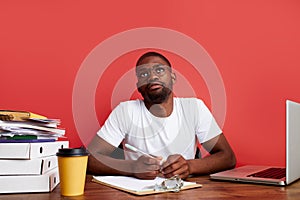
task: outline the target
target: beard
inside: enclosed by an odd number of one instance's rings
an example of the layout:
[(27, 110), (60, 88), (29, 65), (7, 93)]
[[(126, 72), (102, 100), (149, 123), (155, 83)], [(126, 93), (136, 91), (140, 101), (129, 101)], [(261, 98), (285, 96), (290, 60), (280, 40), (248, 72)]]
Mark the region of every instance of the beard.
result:
[(165, 85), (161, 85), (163, 86), (160, 92), (156, 91), (148, 91), (148, 85), (137, 88), (143, 97), (145, 102), (147, 102), (153, 104), (159, 104), (165, 102), (168, 98), (172, 92), (172, 87), (166, 87)]

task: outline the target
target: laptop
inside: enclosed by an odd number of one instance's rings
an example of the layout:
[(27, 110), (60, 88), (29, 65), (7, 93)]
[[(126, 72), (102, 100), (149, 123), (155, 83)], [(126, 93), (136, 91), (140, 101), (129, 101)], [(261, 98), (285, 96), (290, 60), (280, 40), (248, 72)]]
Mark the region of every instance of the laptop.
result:
[(286, 100), (286, 167), (268, 166), (263, 166), (247, 165), (224, 171), (212, 174), (209, 175), (212, 180), (220, 180), (242, 182), (263, 184), (267, 184), (283, 186), (287, 185), (295, 181), (300, 178), (300, 158), (299, 154), (300, 150), (300, 104), (296, 102), (290, 100)]

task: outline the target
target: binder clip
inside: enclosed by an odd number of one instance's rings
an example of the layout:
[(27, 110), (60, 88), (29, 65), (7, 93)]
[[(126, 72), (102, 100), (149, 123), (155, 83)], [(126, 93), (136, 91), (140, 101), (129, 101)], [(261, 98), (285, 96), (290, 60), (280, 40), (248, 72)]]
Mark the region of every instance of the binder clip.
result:
[(160, 183), (156, 183), (155, 186), (154, 190), (157, 191), (166, 191), (179, 192), (182, 186), (183, 186), (183, 182), (181, 178), (177, 175), (174, 176), (170, 178), (166, 179)]

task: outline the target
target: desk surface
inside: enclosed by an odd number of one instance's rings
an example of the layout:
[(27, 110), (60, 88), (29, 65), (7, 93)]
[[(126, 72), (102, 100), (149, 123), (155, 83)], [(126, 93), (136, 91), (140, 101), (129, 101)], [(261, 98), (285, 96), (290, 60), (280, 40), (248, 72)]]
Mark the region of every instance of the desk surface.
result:
[(97, 183), (91, 182), (92, 176), (88, 175), (86, 182), (84, 195), (73, 197), (62, 197), (60, 194), (60, 189), (58, 185), (55, 190), (50, 193), (17, 194), (0, 195), (0, 200), (26, 199), (35, 200), (66, 199), (77, 200), (100, 199), (110, 200), (133, 199), (139, 199), (143, 200), (148, 199), (197, 199), (241, 199), (239, 198), (248, 199), (270, 199), (274, 200), (279, 199), (299, 199), (300, 195), (300, 181), (294, 183), (286, 187), (248, 184), (217, 181), (209, 180), (209, 176), (205, 176), (189, 178), (188, 181), (195, 181), (203, 185), (203, 187), (199, 188), (181, 191), (178, 193), (165, 193), (143, 196), (137, 196), (102, 185)]

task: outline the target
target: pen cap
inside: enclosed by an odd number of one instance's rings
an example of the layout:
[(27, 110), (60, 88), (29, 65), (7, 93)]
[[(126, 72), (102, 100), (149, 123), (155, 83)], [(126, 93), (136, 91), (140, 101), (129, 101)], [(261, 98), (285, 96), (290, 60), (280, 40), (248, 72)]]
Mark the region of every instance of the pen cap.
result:
[(79, 148), (65, 148), (59, 149), (57, 153), (56, 154), (57, 156), (64, 157), (81, 156), (88, 156), (89, 154), (86, 148), (81, 147)]

